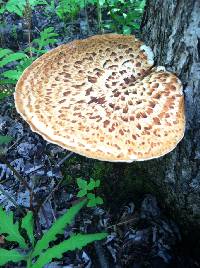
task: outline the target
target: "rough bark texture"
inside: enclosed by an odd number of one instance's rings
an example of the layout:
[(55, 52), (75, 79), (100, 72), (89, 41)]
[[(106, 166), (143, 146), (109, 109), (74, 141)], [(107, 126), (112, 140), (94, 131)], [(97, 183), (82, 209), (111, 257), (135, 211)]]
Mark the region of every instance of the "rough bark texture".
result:
[(184, 87), (186, 114), (187, 119), (185, 137), (173, 152), (159, 159), (137, 164), (139, 169), (143, 169), (147, 177), (153, 180), (159, 186), (158, 189), (161, 193), (165, 193), (165, 203), (177, 213), (179, 219), (184, 219), (184, 222), (194, 223), (200, 226), (200, 79), (200, 0), (192, 0), (188, 1), (184, 0), (169, 0), (165, 1), (161, 0), (147, 0), (147, 3), (143, 19), (142, 27), (143, 39), (154, 51), (156, 58), (156, 65), (164, 65), (167, 69), (176, 73), (182, 81)]

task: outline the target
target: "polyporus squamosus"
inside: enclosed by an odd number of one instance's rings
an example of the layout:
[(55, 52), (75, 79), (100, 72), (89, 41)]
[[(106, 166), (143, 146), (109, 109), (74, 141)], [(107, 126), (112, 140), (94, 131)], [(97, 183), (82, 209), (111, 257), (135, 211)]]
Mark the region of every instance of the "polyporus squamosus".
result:
[(62, 147), (88, 157), (106, 161), (127, 162), (146, 160), (159, 157), (173, 150), (184, 134), (185, 125), (184, 106), (184, 101), (181, 82), (175, 75), (159, 67), (154, 67), (153, 55), (152, 50), (133, 36), (126, 36), (115, 34), (93, 36), (84, 40), (77, 40), (52, 50), (39, 58), (30, 66), (24, 72), (17, 84), (15, 94), (15, 101), (17, 110), (28, 123), (33, 131), (37, 132), (45, 139)]

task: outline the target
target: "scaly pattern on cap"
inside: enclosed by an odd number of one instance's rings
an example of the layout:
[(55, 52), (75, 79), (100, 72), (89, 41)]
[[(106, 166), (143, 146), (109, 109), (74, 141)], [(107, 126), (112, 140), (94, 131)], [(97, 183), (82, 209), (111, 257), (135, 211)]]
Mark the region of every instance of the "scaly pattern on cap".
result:
[(15, 100), (17, 110), (30, 126), (32, 130), (40, 134), (48, 141), (85, 156), (106, 161), (122, 161), (126, 162), (146, 160), (161, 156), (171, 151), (183, 137), (185, 127), (184, 102), (181, 82), (175, 75), (159, 67), (153, 69), (153, 55), (152, 50), (133, 36), (126, 36), (115, 34), (93, 36), (84, 40), (77, 40), (52, 50), (39, 58), (26, 69), (16, 85)]

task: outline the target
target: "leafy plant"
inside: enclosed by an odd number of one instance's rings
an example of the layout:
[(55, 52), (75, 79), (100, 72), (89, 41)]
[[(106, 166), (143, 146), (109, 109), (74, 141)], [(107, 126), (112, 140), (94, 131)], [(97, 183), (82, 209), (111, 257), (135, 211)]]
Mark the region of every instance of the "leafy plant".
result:
[(31, 42), (36, 44), (36, 48), (33, 49), (33, 52), (35, 52), (37, 57), (47, 52), (46, 46), (47, 47), (48, 45), (55, 44), (58, 40), (55, 38), (58, 37), (58, 34), (54, 32), (54, 27), (50, 27), (46, 28), (41, 32), (39, 38), (35, 39)]
[[(24, 70), (38, 57), (43, 54), (47, 52), (47, 48), (45, 48), (49, 45), (55, 44), (57, 41), (56, 37), (59, 35), (54, 32), (54, 27), (47, 27), (49, 28), (45, 28), (41, 33), (40, 31), (40, 36), (32, 41), (32, 44), (35, 44), (35, 47), (31, 47), (31, 49), (32, 55), (28, 54), (30, 53), (30, 47), (27, 48), (23, 51), (15, 52), (11, 51), (13, 50), (0, 48), (0, 68), (4, 68), (9, 69), (0, 73), (0, 85), (3, 84), (15, 84), (21, 75)], [(0, 94), (0, 100), (1, 98), (1, 92)]]
[(101, 0), (101, 3), (102, 7), (108, 11), (107, 13), (111, 19), (109, 22), (103, 24), (104, 28), (120, 33), (127, 34), (131, 34), (133, 30), (137, 30), (141, 27), (140, 26), (139, 22), (142, 15), (145, 4), (145, 0)]
[(86, 5), (91, 4), (95, 5), (97, 0), (59, 0), (59, 3), (56, 9), (56, 13), (59, 18), (63, 21), (66, 22), (67, 20), (71, 20), (73, 21), (77, 16), (81, 9), (85, 8)]
[(18, 221), (14, 223), (13, 220), (13, 212), (7, 213), (0, 207), (0, 234), (4, 234), (7, 241), (14, 242), (22, 249), (19, 250), (18, 248), (10, 250), (0, 248), (0, 265), (4, 265), (9, 262), (14, 262), (25, 261), (28, 268), (40, 268), (44, 267), (47, 263), (51, 262), (55, 258), (61, 258), (63, 253), (77, 249), (80, 249), (89, 243), (98, 240), (104, 239), (107, 235), (106, 233), (86, 234), (73, 234), (70, 238), (51, 247), (49, 247), (50, 242), (57, 241), (57, 234), (63, 234), (65, 229), (66, 225), (70, 224), (76, 215), (85, 204), (86, 204), (87, 200), (86, 199), (69, 208), (66, 213), (58, 219), (55, 222), (49, 230), (45, 233), (43, 235), (41, 239), (37, 241), (34, 236), (33, 220), (33, 216), (32, 212), (28, 212), (22, 220), (20, 225)]
[[(4, 67), (12, 64), (15, 63), (19, 66), (20, 66), (20, 61), (21, 61), (28, 58), (28, 55), (23, 52), (15, 52), (11, 51), (13, 50), (0, 48), (0, 68), (2, 68)], [(20, 76), (22, 74), (18, 66), (15, 70), (9, 70), (5, 71), (0, 74), (0, 80), (1, 78), (0, 84), (12, 84), (16, 82)]]
[(49, 1), (47, 6), (46, 4), (45, 12), (50, 13), (48, 12), (53, 13), (54, 13), (56, 8), (55, 0), (50, 0), (50, 4)]
[(31, 8), (33, 8), (38, 5), (48, 5), (48, 2), (45, 0), (19, 0), (21, 1), (15, 0), (8, 0), (6, 4), (3, 4), (2, 0), (1, 2), (0, 0), (0, 4), (2, 4), (2, 7), (0, 9), (0, 14), (2, 14), (6, 11), (11, 12), (9, 13), (14, 13), (21, 17), (24, 15), (25, 10), (27, 3), (29, 4)]
[(87, 196), (88, 200), (87, 206), (90, 207), (91, 207), (95, 206), (99, 204), (103, 204), (103, 199), (101, 197), (97, 196), (93, 193), (90, 193), (90, 191), (92, 191), (100, 186), (100, 180), (95, 180), (91, 178), (90, 177), (90, 181), (88, 182), (85, 180), (81, 178), (78, 178), (77, 181), (78, 186), (80, 190), (79, 191), (77, 195), (78, 197), (82, 197)]
[(56, 9), (56, 13), (60, 19), (64, 21), (65, 23), (68, 19), (72, 19), (73, 20), (77, 15), (80, 10), (80, 9), (84, 7), (84, 0), (60, 0), (59, 3), (58, 7)]

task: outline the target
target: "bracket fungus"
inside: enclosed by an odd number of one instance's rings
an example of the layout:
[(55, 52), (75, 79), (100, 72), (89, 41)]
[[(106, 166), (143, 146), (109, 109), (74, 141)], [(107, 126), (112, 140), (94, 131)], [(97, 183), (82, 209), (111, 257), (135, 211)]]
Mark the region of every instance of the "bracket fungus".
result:
[(183, 136), (185, 127), (184, 102), (181, 82), (174, 74), (167, 71), (162, 67), (154, 67), (153, 54), (150, 48), (134, 37), (115, 34), (106, 34), (93, 36), (83, 40), (77, 40), (58, 47), (46, 53), (30, 65), (23, 73), (17, 84), (14, 96), (17, 110), (30, 126), (32, 130), (40, 134), (46, 140), (67, 149), (88, 157), (106, 161), (127, 162), (147, 160), (162, 156), (174, 149)]

